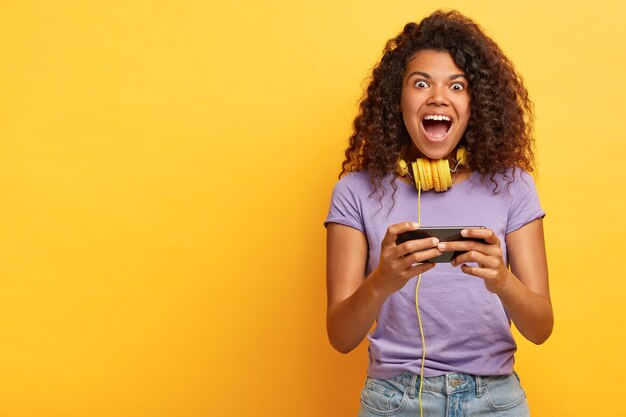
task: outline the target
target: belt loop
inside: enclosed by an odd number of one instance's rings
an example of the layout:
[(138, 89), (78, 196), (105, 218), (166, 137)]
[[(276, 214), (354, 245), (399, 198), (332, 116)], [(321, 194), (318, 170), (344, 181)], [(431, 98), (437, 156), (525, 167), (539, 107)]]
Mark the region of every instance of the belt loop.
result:
[[(418, 375), (414, 373), (412, 373), (409, 387), (409, 391), (408, 394), (409, 398), (413, 399), (416, 397), (416, 393), (418, 388), (417, 385)], [(420, 380), (420, 385), (421, 383), (421, 378), (419, 378)]]
[(483, 395), (484, 390), (483, 381), (481, 377), (481, 376), (476, 375), (476, 394), (477, 398), (481, 398)]

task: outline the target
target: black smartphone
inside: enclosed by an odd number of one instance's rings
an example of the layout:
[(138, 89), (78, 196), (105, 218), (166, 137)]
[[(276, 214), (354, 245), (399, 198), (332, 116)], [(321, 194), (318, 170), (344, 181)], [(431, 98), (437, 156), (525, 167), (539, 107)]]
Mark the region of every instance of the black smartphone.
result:
[[(482, 226), (469, 226), (449, 227), (425, 227), (412, 231), (405, 232), (398, 235), (396, 240), (396, 244), (400, 244), (410, 240), (414, 240), (432, 237), (436, 237), (441, 242), (471, 240), (475, 240), (484, 243), (483, 239), (466, 238), (461, 235), (461, 230), (472, 228), (485, 228)], [(444, 252), (440, 255), (423, 262), (438, 263), (449, 263), (457, 256), (465, 252), (463, 251), (452, 251), (448, 252)]]

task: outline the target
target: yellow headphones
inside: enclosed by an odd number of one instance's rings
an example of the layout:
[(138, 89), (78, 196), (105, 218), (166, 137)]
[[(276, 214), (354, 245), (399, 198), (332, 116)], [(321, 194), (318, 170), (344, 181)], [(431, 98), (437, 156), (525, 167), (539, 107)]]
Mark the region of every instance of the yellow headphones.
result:
[(416, 187), (424, 191), (428, 191), (434, 188), (436, 192), (441, 192), (445, 191), (452, 186), (452, 181), (451, 172), (456, 170), (458, 166), (466, 164), (467, 158), (467, 154), (464, 147), (458, 147), (456, 154), (456, 165), (451, 171), (449, 160), (445, 159), (433, 160), (426, 158), (418, 158), (415, 162), (410, 163), (411, 169), (409, 171), (409, 165), (402, 159), (398, 161), (397, 168), (398, 175), (403, 176), (407, 176), (414, 179)]

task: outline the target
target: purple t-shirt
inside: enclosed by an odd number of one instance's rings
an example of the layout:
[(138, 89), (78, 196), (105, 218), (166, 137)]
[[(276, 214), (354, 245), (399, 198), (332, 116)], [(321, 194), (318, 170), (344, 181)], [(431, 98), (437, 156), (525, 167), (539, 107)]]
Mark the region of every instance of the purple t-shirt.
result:
[[(497, 296), (487, 291), (481, 279), (462, 273), (459, 267), (453, 267), (449, 264), (439, 264), (423, 275), (419, 295), (419, 304), (426, 344), (425, 376), (436, 376), (451, 372), (460, 372), (478, 375), (507, 375), (512, 373), (516, 345), (511, 333), (510, 320)], [(489, 178), (482, 181), (479, 174), (475, 173), (466, 180), (441, 193), (430, 191), (421, 193), (421, 227), (438, 226), (484, 226), (493, 230), (501, 241), (505, 262), (507, 261), (505, 235), (546, 214), (540, 205), (533, 179), (528, 173), (518, 169), (510, 169), (503, 175), (495, 175), (498, 194), (492, 193), (495, 185)], [(379, 203), (378, 194), (373, 194), (368, 171), (351, 172), (337, 182), (332, 194), (330, 209), (325, 223), (338, 223), (358, 229), (366, 235), (369, 249), (366, 275), (377, 268), (381, 242), (389, 225), (405, 221), (417, 221), (417, 190), (412, 186), (396, 179), (395, 206), (392, 201), (393, 190), (386, 178), (382, 184), (386, 193)], [(375, 329), (369, 335), (369, 377), (386, 379), (407, 372), (420, 373), (422, 348), (415, 303), (415, 289), (418, 278), (413, 278), (400, 290), (387, 299), (380, 312)], [(515, 179), (509, 186), (504, 175)]]

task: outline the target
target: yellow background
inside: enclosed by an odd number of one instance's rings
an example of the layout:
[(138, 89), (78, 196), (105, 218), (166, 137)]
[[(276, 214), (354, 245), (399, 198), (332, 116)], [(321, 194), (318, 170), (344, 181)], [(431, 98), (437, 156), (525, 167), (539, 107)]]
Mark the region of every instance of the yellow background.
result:
[(565, 0), (549, 2), (453, 1), (448, 2), (382, 1), (80, 1), (0, 1), (0, 417), (314, 416), (355, 416), (366, 367), (366, 344), (347, 356), (332, 351), (325, 336), (325, 231), (322, 224), (365, 78), (386, 43), (408, 20), (417, 20), (439, 7), (454, 7), (474, 18), (495, 38), (522, 73), (535, 103), (539, 194), (548, 214), (545, 223), (556, 325), (552, 338), (539, 348), (521, 340), (516, 363), (535, 416), (626, 416), (617, 401), (626, 371), (624, 363), (624, 273), (626, 128), (624, 124), (626, 11), (621, 2), (604, 0), (576, 4)]

